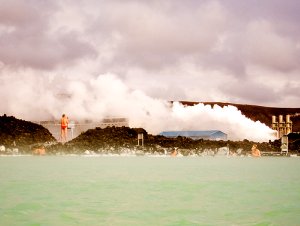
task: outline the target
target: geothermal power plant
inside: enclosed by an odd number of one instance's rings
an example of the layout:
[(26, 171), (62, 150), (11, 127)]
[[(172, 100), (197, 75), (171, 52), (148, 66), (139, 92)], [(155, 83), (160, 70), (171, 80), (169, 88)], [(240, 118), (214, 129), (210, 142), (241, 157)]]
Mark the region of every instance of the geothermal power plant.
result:
[[(77, 121), (70, 121), (68, 127), (68, 141), (78, 136), (89, 129), (93, 129), (97, 127), (101, 128), (110, 127), (121, 127), (123, 126), (128, 127), (129, 125), (128, 119), (120, 117), (118, 118), (110, 118), (108, 117), (98, 122), (93, 121), (89, 120)], [(180, 136), (189, 137), (193, 139), (221, 140), (227, 140), (227, 134), (221, 131), (217, 130), (206, 130), (188, 131), (163, 131), (159, 134), (168, 137), (176, 137)], [(290, 115), (286, 115), (285, 121), (283, 115), (279, 115), (277, 121), (277, 117), (273, 115), (272, 118), (272, 123), (271, 125), (273, 130), (276, 131), (276, 138), (278, 139), (282, 138), (284, 143), (287, 143), (286, 139), (288, 134), (292, 132), (293, 124)], [(61, 139), (60, 138), (60, 120), (56, 120), (52, 121), (42, 121), (38, 123), (48, 129), (57, 140)]]

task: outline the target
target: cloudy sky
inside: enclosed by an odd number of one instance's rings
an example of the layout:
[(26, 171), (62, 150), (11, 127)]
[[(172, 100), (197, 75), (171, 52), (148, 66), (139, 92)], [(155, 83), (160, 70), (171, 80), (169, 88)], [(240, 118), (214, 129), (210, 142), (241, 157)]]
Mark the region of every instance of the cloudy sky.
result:
[[(99, 107), (95, 114), (106, 113), (109, 104), (117, 99), (119, 103), (124, 97), (132, 102), (145, 98), (152, 101), (161, 100), (215, 101), (280, 107), (300, 107), (300, 31), (299, 27), (300, 15), (300, 1), (296, 0), (225, 0), (97, 0), (0, 0), (0, 94), (1, 102), (0, 113), (21, 114), (31, 115), (33, 112), (47, 115), (56, 108), (56, 116), (68, 105), (67, 109), (79, 111), (83, 108), (87, 111), (97, 105)], [(41, 109), (48, 104), (52, 109)]]

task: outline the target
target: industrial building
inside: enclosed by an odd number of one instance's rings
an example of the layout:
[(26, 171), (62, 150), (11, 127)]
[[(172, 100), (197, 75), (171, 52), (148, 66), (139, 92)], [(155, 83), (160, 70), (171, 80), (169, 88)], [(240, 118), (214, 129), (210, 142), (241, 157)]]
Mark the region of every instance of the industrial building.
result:
[(290, 118), (290, 115), (286, 115), (286, 121), (284, 121), (283, 116), (284, 115), (279, 115), (278, 119), (280, 120), (278, 121), (276, 120), (276, 116), (272, 116), (272, 129), (277, 131), (277, 138), (281, 138), (282, 136), (287, 135), (292, 132), (292, 126), (293, 124)]
[(165, 131), (158, 134), (166, 137), (175, 138), (179, 136), (186, 137), (196, 140), (198, 139), (213, 140), (227, 140), (227, 134), (221, 131), (217, 130), (209, 130), (205, 131)]
[(275, 130), (276, 130), (277, 136), (277, 138), (281, 139), (281, 154), (285, 153), (287, 156), (288, 152), (288, 148), (289, 144), (288, 138), (288, 134), (292, 133), (292, 126), (293, 124), (290, 118), (290, 115), (286, 115), (286, 121), (284, 121), (283, 116), (284, 115), (279, 115), (279, 120), (277, 123), (276, 116), (272, 116), (272, 129)]

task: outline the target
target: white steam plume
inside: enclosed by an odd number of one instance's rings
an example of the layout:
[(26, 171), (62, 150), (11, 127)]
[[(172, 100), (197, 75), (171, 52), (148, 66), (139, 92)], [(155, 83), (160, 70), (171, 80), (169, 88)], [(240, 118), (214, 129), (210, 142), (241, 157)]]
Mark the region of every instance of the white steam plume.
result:
[(267, 141), (274, 138), (272, 135), (272, 130), (264, 124), (258, 122), (254, 122), (243, 115), (236, 107), (230, 106), (226, 106), (222, 108), (216, 105), (212, 108), (208, 105), (200, 104), (186, 107), (177, 102), (172, 104), (167, 101), (159, 99), (154, 99), (137, 90), (132, 90), (125, 85), (117, 76), (110, 74), (106, 74), (93, 78), (71, 80), (67, 78), (56, 77), (34, 76), (30, 74), (23, 76), (27, 79), (22, 81), (13, 76), (7, 77), (0, 77), (2, 88), (0, 92), (1, 101), (0, 112), (15, 116), (23, 119), (35, 121), (41, 120), (58, 119), (62, 113), (66, 113), (71, 120), (91, 119), (95, 121), (99, 121), (105, 117), (125, 117), (129, 119), (129, 123), (131, 127), (142, 127), (152, 134), (157, 134), (162, 131), (171, 130), (220, 130), (228, 134), (228, 138), (232, 140), (241, 140), (246, 139), (254, 141)]

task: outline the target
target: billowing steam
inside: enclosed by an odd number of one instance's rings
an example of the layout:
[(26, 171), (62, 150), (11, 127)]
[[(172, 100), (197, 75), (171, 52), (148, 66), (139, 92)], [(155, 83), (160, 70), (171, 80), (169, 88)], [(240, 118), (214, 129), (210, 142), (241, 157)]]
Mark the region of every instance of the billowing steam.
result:
[(267, 141), (275, 138), (271, 135), (273, 131), (265, 125), (259, 122), (254, 122), (244, 116), (236, 107), (230, 106), (222, 108), (216, 105), (212, 108), (202, 104), (186, 107), (176, 101), (173, 105), (169, 102), (164, 100), (151, 98), (144, 93), (138, 90), (131, 90), (123, 81), (113, 74), (105, 74), (94, 78), (78, 79), (63, 78), (62, 76), (54, 76), (50, 77), (44, 76), (37, 77), (29, 74), (21, 77), (25, 80), (19, 80), (14, 76), (7, 77), (3, 76), (0, 78), (2, 85), (0, 92), (1, 101), (0, 112), (3, 114), (13, 115), (20, 118), (33, 121), (55, 119), (59, 119), (62, 113), (66, 113), (71, 120), (75, 120), (90, 119), (95, 121), (99, 121), (105, 117), (124, 117), (128, 118), (130, 127), (142, 127), (152, 134), (157, 134), (162, 131), (169, 130), (220, 130), (228, 134), (228, 138), (232, 140), (241, 140), (246, 139), (254, 141)]

